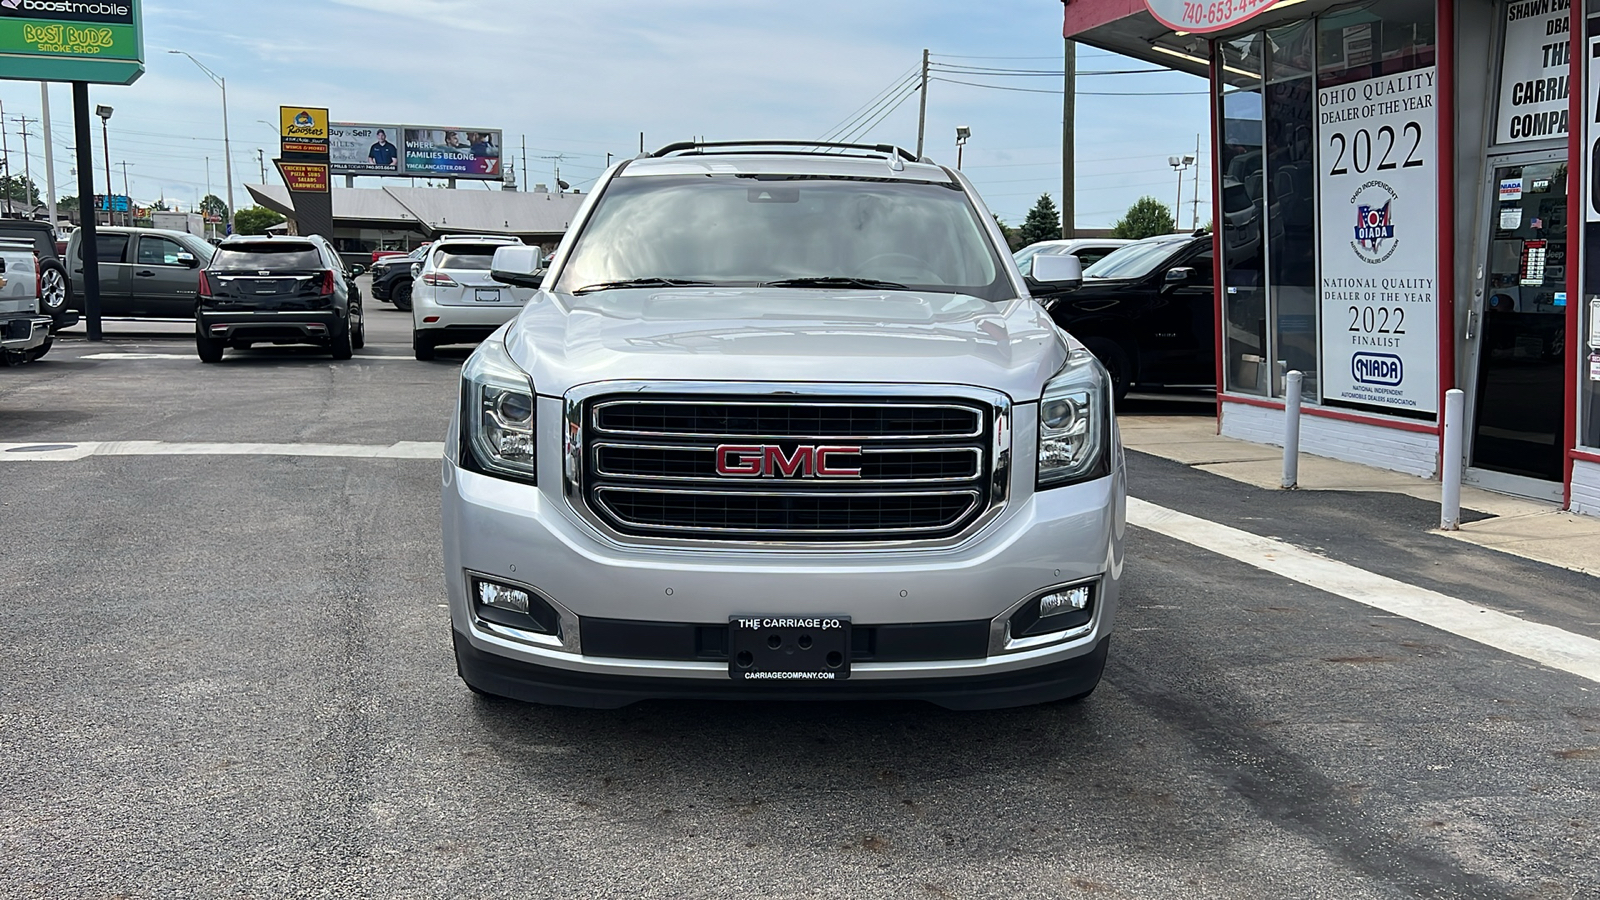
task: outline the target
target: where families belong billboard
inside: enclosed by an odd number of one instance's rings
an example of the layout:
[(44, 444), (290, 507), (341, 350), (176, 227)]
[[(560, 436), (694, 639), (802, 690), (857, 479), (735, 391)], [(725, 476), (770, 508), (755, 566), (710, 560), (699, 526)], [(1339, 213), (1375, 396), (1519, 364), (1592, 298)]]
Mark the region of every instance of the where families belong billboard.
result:
[(400, 146), (403, 130), (401, 126), (395, 125), (356, 123), (331, 123), (329, 130), (331, 169), (336, 174), (359, 175), (400, 176), (405, 174)]
[(404, 130), (404, 174), (410, 176), (485, 179), (502, 179), (501, 152), (503, 144), (502, 134), (499, 130), (442, 128), (406, 126)]

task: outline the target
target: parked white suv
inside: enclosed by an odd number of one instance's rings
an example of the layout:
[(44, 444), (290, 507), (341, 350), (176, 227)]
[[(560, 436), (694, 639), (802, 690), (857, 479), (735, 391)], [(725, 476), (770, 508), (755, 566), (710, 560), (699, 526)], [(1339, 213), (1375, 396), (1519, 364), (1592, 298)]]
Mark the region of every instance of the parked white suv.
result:
[(489, 273), (494, 251), (505, 246), (522, 246), (516, 237), (492, 236), (452, 236), (435, 241), (423, 259), (412, 287), (413, 344), (415, 359), (433, 360), (436, 347), (449, 344), (478, 343), (515, 316), (534, 293), (533, 289), (507, 285), (493, 280)]
[[(503, 247), (494, 256), (495, 278), (539, 291), (518, 318), (483, 342), (466, 363), (443, 462), (443, 555), (459, 675), (477, 693), (555, 704), (614, 708), (641, 698), (924, 698), (954, 708), (996, 707), (1086, 696), (1100, 680), (1117, 607), (1125, 522), (1125, 468), (1105, 369), (1031, 299), (992, 216), (960, 173), (889, 146), (679, 143), (607, 171), (542, 277), (537, 247)], [(1075, 257), (1041, 256), (1030, 274), (1047, 283), (1082, 279)]]

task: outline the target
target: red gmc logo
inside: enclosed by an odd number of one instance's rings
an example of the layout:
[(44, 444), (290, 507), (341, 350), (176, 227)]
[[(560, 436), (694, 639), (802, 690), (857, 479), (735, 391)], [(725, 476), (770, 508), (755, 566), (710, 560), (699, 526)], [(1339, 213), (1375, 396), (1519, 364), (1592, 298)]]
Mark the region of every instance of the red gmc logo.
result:
[(791, 454), (786, 454), (779, 445), (721, 445), (716, 448), (717, 473), (722, 476), (752, 478), (775, 477), (832, 478), (860, 478), (861, 468), (844, 468), (833, 465), (829, 457), (861, 454), (861, 446), (797, 446)]

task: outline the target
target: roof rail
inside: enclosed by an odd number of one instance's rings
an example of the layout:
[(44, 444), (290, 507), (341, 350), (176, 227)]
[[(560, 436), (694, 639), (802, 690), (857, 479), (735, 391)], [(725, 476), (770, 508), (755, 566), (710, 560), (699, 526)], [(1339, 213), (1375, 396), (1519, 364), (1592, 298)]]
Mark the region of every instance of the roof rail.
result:
[[(743, 152), (766, 153), (812, 153), (828, 155), (881, 157), (892, 161), (919, 162), (918, 156), (909, 151), (891, 144), (870, 144), (788, 140), (749, 140), (712, 142), (690, 141), (671, 143), (648, 155), (655, 159), (676, 155), (719, 155)], [(865, 151), (865, 153), (837, 153), (842, 150)]]

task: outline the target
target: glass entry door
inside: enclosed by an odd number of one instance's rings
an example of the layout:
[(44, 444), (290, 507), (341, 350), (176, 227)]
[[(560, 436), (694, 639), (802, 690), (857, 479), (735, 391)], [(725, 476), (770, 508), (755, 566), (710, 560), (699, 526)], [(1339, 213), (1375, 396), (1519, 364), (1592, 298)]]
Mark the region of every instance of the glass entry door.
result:
[[(1563, 160), (1496, 167), (1491, 192), (1490, 240), (1477, 347), (1477, 382), (1469, 465), (1481, 471), (1560, 484), (1562, 473), (1564, 362), (1568, 217), (1567, 202), (1567, 165)], [(1495, 488), (1497, 479), (1479, 477), (1479, 482)], [(1544, 490), (1517, 491), (1513, 493), (1544, 494)]]

